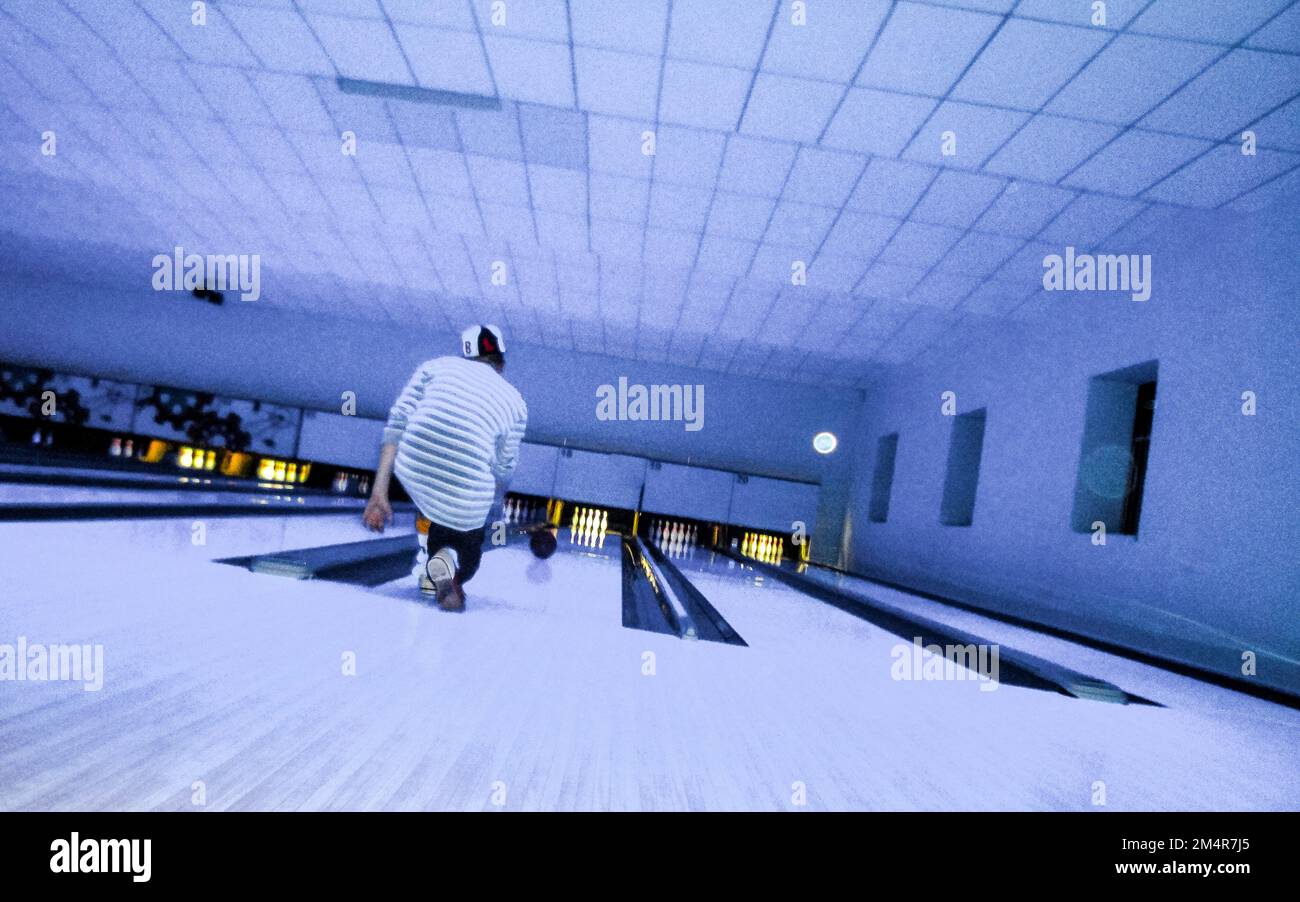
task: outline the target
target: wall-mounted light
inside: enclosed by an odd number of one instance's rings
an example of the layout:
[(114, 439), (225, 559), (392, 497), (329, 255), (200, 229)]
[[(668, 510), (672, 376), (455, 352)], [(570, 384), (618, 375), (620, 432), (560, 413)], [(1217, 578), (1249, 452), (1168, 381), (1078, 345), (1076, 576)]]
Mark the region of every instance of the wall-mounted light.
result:
[(816, 434), (813, 438), (812, 442), (814, 450), (820, 454), (826, 455), (834, 452), (838, 444), (838, 440), (834, 434), (828, 431), (824, 431)]

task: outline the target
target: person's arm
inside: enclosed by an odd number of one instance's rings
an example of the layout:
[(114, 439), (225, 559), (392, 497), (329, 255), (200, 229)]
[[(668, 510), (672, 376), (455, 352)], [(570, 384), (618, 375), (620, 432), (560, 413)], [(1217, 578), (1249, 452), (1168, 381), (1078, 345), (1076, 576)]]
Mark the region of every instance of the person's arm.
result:
[(426, 366), (420, 366), (412, 376), (392, 407), (384, 430), (379, 462), (377, 466), (370, 497), (363, 514), (363, 521), (367, 528), (382, 533), (386, 525), (392, 522), (393, 514), (388, 498), (392, 473), (398, 446), (407, 424), (423, 396), (431, 375)]
[(382, 533), (385, 526), (392, 522), (393, 516), (391, 505), (388, 499), (390, 482), (398, 444), (386, 442), (381, 447), (380, 459), (376, 470), (371, 494), (363, 514), (363, 521), (370, 530)]
[(527, 407), (521, 400), (520, 408), (516, 413), (508, 429), (498, 437), (495, 457), (492, 468), (499, 488), (507, 483), (517, 464), (520, 444), (526, 430), (527, 420)]

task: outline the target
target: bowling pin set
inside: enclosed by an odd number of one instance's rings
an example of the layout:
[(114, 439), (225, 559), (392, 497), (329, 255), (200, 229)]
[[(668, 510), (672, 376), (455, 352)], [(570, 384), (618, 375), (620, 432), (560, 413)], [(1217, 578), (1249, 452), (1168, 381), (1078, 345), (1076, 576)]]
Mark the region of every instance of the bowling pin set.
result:
[(698, 545), (698, 526), (663, 520), (651, 519), (649, 537), (663, 551), (671, 556), (683, 555)]
[(120, 437), (114, 437), (111, 441), (108, 452), (109, 456), (114, 457), (127, 457), (129, 458), (134, 456), (134, 442), (131, 438), (123, 439)]
[(603, 547), (606, 541), (608, 521), (608, 515), (607, 511), (583, 507), (575, 507), (569, 530), (569, 538), (571, 543), (591, 547)]
[(775, 536), (757, 533), (745, 533), (740, 544), (741, 553), (748, 557), (768, 563), (777, 564), (783, 559), (783, 541)]
[(543, 518), (544, 506), (538, 503), (517, 498), (506, 498), (504, 505), (504, 518), (506, 523), (513, 523), (518, 522), (529, 523)]

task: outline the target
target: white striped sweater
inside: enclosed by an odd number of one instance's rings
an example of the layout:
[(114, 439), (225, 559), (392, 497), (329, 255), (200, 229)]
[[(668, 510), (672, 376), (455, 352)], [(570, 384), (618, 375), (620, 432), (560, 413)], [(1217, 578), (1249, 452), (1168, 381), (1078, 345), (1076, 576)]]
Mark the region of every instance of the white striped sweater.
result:
[(485, 362), (450, 356), (426, 361), (416, 371), (391, 408), (382, 441), (398, 445), (394, 473), (425, 517), (452, 530), (467, 531), (483, 527), (496, 495), (496, 479), (506, 479), (515, 468), (527, 421), (527, 407), (519, 392)]

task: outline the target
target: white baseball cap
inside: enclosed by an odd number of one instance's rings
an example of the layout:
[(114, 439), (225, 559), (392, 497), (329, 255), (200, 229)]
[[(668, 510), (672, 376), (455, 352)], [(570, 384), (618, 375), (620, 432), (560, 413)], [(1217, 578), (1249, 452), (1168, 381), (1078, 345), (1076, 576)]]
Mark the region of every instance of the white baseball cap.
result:
[(461, 347), (462, 355), (467, 358), (476, 358), (489, 354), (497, 353), (504, 354), (505, 350), (505, 345), (501, 329), (494, 325), (486, 324), (468, 327), (461, 333)]

